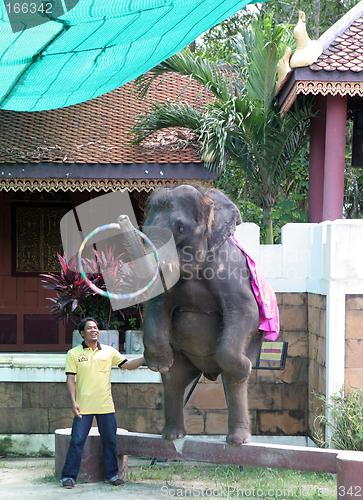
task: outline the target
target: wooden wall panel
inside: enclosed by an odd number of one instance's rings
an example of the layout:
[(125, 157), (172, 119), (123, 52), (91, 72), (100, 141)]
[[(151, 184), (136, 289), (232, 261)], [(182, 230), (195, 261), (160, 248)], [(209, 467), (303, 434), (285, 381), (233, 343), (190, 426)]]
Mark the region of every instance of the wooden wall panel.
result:
[(24, 306), (27, 307), (34, 307), (34, 308), (38, 307), (38, 292), (36, 291), (27, 291), (25, 292), (24, 293)]
[(8, 275), (3, 275), (3, 282), (2, 293), (3, 297), (2, 304), (3, 307), (19, 307), (19, 304), (17, 300), (17, 286), (16, 279)]
[(6, 344), (7, 345), (15, 345), (17, 342), (17, 314), (0, 314), (0, 345)]
[(11, 206), (10, 202), (8, 203), (4, 203), (2, 208), (4, 225), (3, 226), (3, 237), (6, 238), (11, 238)]
[(51, 315), (27, 314), (24, 317), (24, 344), (33, 344), (37, 345), (42, 344), (49, 344), (53, 345), (59, 343), (59, 331), (57, 318)]
[(11, 274), (11, 243), (9, 238), (4, 237), (3, 240), (3, 264), (4, 268), (3, 270), (4, 274), (12, 275)]

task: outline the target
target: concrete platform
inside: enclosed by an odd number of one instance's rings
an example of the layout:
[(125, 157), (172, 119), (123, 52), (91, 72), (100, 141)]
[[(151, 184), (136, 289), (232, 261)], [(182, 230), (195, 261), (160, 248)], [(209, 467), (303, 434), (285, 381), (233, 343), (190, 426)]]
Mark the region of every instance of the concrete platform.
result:
[[(84, 481), (92, 483), (97, 482), (104, 481), (103, 462), (102, 444), (100, 435), (96, 427), (92, 427), (86, 441), (82, 457), (81, 467), (77, 480)], [(60, 479), (71, 437), (71, 427), (64, 429), (57, 429), (55, 432), (55, 476)], [(128, 467), (128, 456), (120, 452), (121, 449), (119, 445), (118, 464), (121, 478), (126, 475)], [(128, 432), (123, 429), (117, 429), (118, 436)]]
[[(117, 437), (118, 447), (120, 451), (120, 471), (126, 471), (128, 455), (142, 457), (155, 457), (179, 460), (248, 466), (289, 469), (308, 471), (336, 473), (337, 477), (338, 500), (346, 500), (363, 496), (363, 452), (316, 448), (310, 447), (251, 443), (239, 446), (233, 446), (224, 441), (197, 436), (170, 441), (163, 439), (160, 435), (128, 432), (123, 429), (118, 429)], [(82, 467), (82, 477), (94, 482), (103, 480), (101, 441), (97, 429), (92, 428), (92, 433), (87, 440)], [(70, 438), (70, 429), (61, 429), (56, 431), (56, 476), (60, 476)]]
[(220, 441), (198, 437), (187, 437), (173, 441), (166, 441), (159, 435), (128, 432), (118, 436), (118, 444), (125, 454), (147, 457), (151, 456), (172, 459), (200, 461), (214, 463), (301, 470), (305, 471), (326, 472), (337, 473), (338, 500), (346, 500), (363, 496), (363, 452), (295, 446), (252, 443), (236, 446), (230, 445), (224, 441)]

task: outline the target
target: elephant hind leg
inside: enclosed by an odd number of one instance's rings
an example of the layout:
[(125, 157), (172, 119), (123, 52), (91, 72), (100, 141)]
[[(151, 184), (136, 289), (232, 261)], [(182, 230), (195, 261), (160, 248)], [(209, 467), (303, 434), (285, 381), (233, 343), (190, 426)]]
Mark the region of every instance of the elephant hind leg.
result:
[[(252, 363), (255, 359), (262, 342), (263, 336), (263, 332), (256, 329), (249, 335), (243, 348), (243, 353), (236, 350), (231, 356), (231, 350), (221, 351), (220, 358), (226, 367), (223, 372), (228, 400), (228, 430), (227, 441), (229, 444), (238, 445), (251, 442), (251, 436), (249, 428), (249, 420), (247, 390), (247, 379), (252, 367)], [(227, 367), (226, 358), (229, 354), (230, 366)]]
[(226, 440), (229, 444), (238, 445), (249, 443), (251, 441), (250, 424), (247, 400), (247, 381), (237, 384), (227, 376), (229, 374), (224, 374), (225, 383), (228, 400), (228, 432)]
[(243, 383), (248, 377), (252, 369), (252, 362), (255, 359), (262, 342), (263, 332), (256, 328), (246, 339), (244, 343), (235, 345), (234, 342), (223, 339), (218, 348), (216, 356), (217, 363), (225, 375), (228, 373), (232, 382), (233, 378), (235, 383)]
[(183, 438), (186, 434), (184, 423), (184, 395), (186, 387), (202, 372), (195, 367), (183, 353), (176, 351), (174, 354), (174, 363), (168, 372), (161, 374), (164, 388), (164, 403), (165, 425), (161, 435), (166, 439), (173, 440)]
[(246, 381), (252, 369), (252, 364), (249, 358), (240, 350), (233, 350), (233, 347), (224, 345), (221, 344), (218, 349), (216, 359), (221, 370), (225, 376), (229, 376), (231, 383), (240, 384)]

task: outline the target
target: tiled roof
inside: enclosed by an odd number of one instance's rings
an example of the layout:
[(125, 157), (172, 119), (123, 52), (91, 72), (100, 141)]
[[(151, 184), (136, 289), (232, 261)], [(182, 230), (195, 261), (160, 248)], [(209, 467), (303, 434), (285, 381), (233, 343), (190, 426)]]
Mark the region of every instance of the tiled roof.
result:
[(350, 71), (357, 73), (363, 71), (363, 17), (359, 17), (341, 34), (335, 38), (323, 52), (316, 62), (309, 66), (312, 71), (321, 71), (321, 70), (329, 72), (335, 71), (344, 72)]
[[(150, 106), (144, 101), (137, 100), (130, 92), (132, 82), (107, 94), (86, 102), (65, 108), (39, 112), (19, 112), (0, 110), (0, 163), (38, 163), (50, 162), (55, 163), (122, 164), (144, 164), (156, 163), (160, 164), (201, 163), (198, 144), (193, 135), (174, 130), (160, 133), (146, 144), (133, 147), (128, 146), (128, 132), (132, 126), (137, 115), (145, 111)], [(149, 101), (160, 102), (176, 99), (186, 84), (185, 80), (180, 80), (178, 75), (173, 75), (159, 86), (153, 85), (148, 94)], [(193, 82), (182, 95), (182, 99), (192, 104), (201, 103), (206, 99), (206, 94), (198, 94), (201, 88)]]

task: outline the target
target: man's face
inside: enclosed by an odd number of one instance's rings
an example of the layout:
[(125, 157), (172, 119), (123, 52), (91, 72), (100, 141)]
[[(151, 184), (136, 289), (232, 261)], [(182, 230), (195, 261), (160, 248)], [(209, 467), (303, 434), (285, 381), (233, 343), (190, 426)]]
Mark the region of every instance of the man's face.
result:
[(87, 322), (82, 333), (82, 335), (86, 343), (92, 343), (98, 340), (99, 336), (99, 330), (97, 324), (93, 321), (87, 321)]

